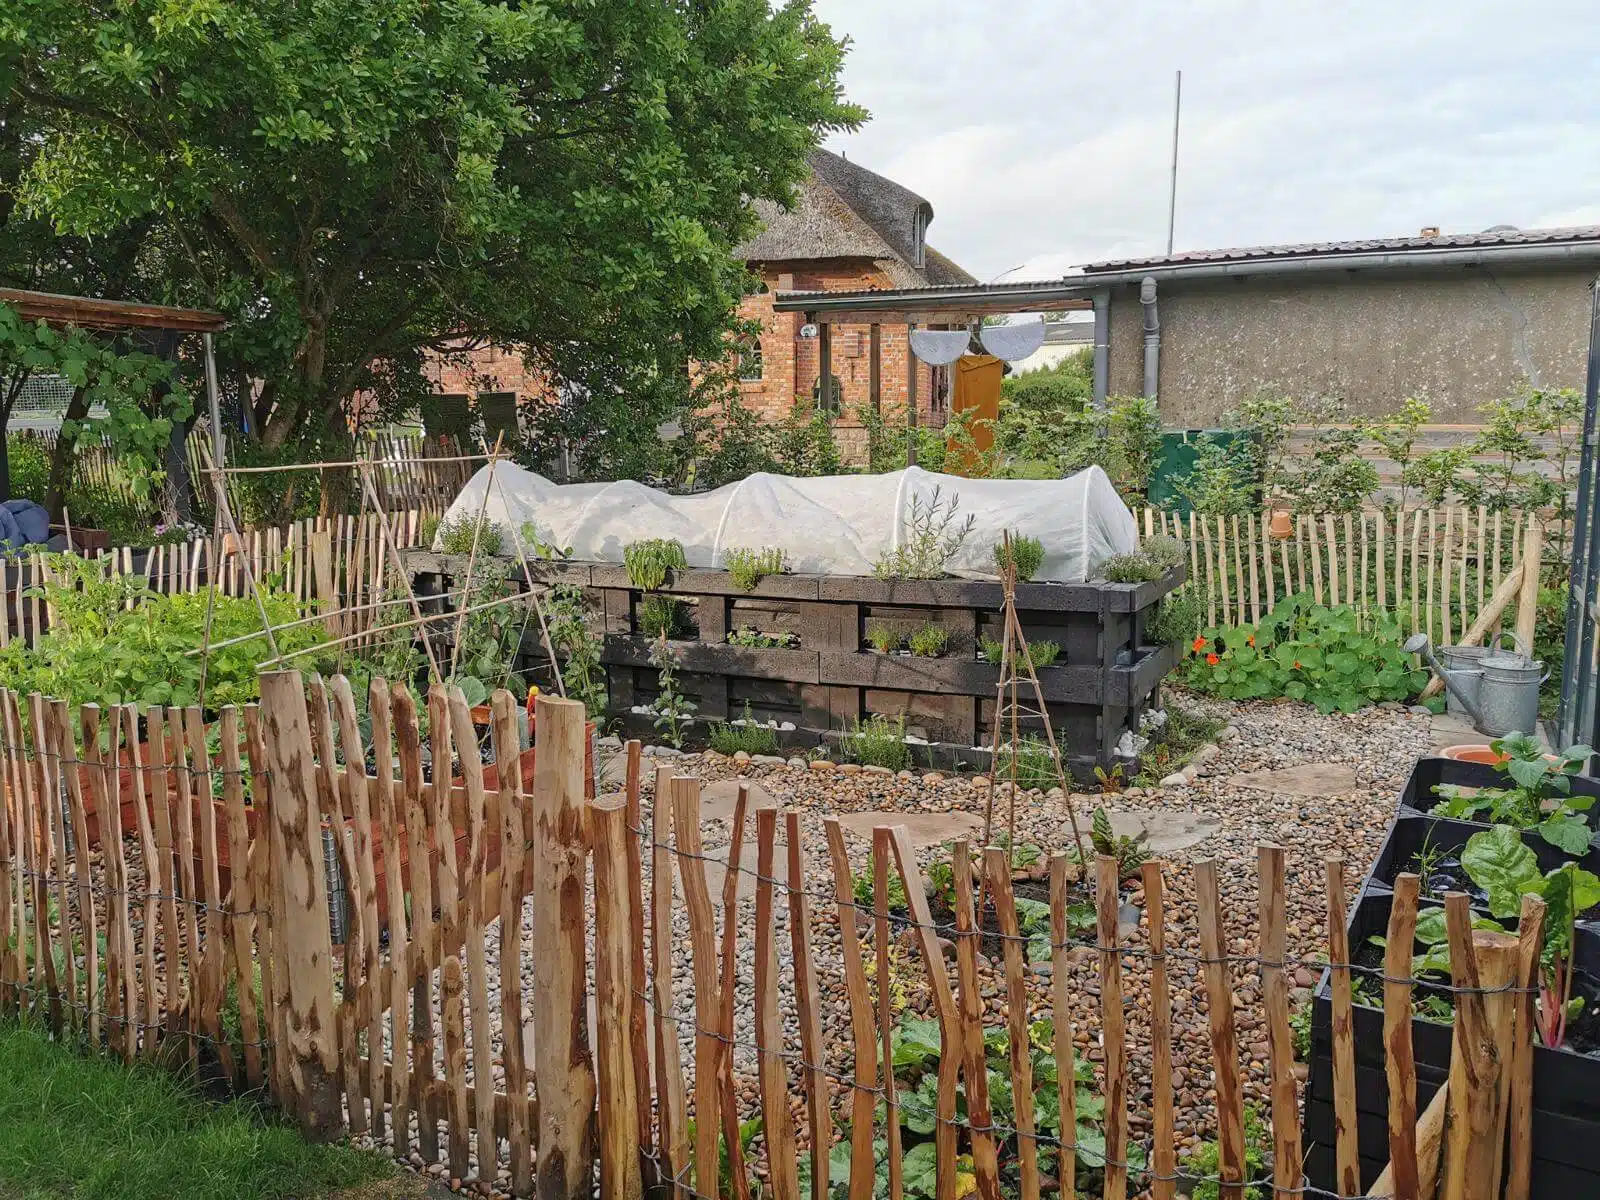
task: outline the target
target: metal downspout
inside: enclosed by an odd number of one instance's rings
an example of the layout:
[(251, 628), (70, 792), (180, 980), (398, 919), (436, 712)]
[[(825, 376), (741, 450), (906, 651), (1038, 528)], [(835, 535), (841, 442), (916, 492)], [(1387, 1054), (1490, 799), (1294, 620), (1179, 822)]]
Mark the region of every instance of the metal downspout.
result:
[(1094, 327), (1093, 334), (1093, 401), (1096, 407), (1104, 405), (1108, 392), (1109, 366), (1109, 338), (1110, 290), (1101, 290), (1094, 293), (1093, 300)]
[(1157, 399), (1159, 376), (1160, 344), (1160, 328), (1157, 307), (1157, 285), (1154, 276), (1146, 276), (1140, 283), (1140, 299), (1144, 316), (1144, 373), (1143, 396), (1153, 400)]
[(1559, 741), (1563, 746), (1581, 743), (1593, 745), (1600, 734), (1600, 714), (1596, 714), (1600, 675), (1596, 668), (1596, 641), (1600, 631), (1600, 514), (1596, 514), (1596, 495), (1600, 485), (1600, 353), (1600, 278), (1591, 283), (1592, 307), (1585, 387), (1585, 413), (1572, 547), (1572, 562), (1567, 611), (1562, 695), (1558, 719)]

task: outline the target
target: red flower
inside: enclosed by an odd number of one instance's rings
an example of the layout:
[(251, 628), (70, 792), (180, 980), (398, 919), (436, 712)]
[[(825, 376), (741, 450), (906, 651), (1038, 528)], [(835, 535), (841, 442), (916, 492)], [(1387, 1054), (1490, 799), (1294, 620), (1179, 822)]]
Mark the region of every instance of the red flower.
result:
[(1198, 653), (1206, 648), (1207, 643), (1205, 637), (1197, 636), (1192, 643), (1192, 650), (1196, 653)]
[(1206, 657), (1206, 661), (1208, 665), (1213, 666), (1217, 665), (1220, 660), (1218, 656), (1214, 653), (1209, 653)]

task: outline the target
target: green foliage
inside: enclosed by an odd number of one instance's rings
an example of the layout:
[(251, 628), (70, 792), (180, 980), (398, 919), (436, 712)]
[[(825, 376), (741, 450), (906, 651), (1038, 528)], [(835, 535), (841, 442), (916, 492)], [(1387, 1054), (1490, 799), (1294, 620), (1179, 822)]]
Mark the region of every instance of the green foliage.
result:
[[(759, 0), (688, 6), (507, 5), (483, 0), (258, 5), (225, 0), (160, 12), (110, 5), (88, 18), (72, 0), (41, 0), (0, 25), (0, 52), (13, 84), (7, 116), (15, 216), (85, 251), (86, 267), (37, 251), (52, 273), (76, 270), (84, 292), (103, 274), (141, 298), (215, 303), (233, 322), (218, 341), (220, 377), (269, 447), (339, 427), (359, 393), (364, 413), (382, 420), (405, 411), (428, 390), (426, 352), (443, 339), (523, 347), (542, 372), (578, 391), (584, 403), (539, 405), (541, 433), (563, 437), (586, 465), (624, 457), (692, 395), (688, 362), (716, 360), (750, 276), (729, 251), (758, 228), (752, 199), (788, 202), (818, 141), (865, 118), (838, 87), (844, 47), (802, 2), (773, 8)], [(238, 380), (266, 381), (241, 398)]]
[(757, 629), (749, 624), (728, 633), (726, 640), (728, 644), (753, 648), (778, 648), (795, 649), (800, 647), (801, 643), (798, 635), (789, 631), (769, 633)]
[(1307, 999), (1301, 1003), (1291, 1012), (1289, 1022), (1293, 1044), (1293, 1053), (1296, 1060), (1302, 1062), (1309, 1062), (1312, 1046), (1313, 1005), (1311, 1000)]
[[(11, 497), (30, 499), (43, 504), (47, 497), (50, 469), (50, 456), (42, 442), (37, 438), (13, 433), (7, 436)], [(78, 506), (69, 504), (72, 511), (77, 512)]]
[(892, 719), (880, 714), (873, 714), (864, 721), (857, 719), (854, 729), (844, 734), (840, 741), (841, 752), (846, 759), (865, 765), (884, 767), (896, 771), (908, 768), (911, 764), (911, 750), (905, 739), (905, 718), (901, 716)]
[(785, 568), (785, 553), (780, 547), (763, 547), (759, 549), (735, 547), (727, 550), (724, 555), (724, 565), (734, 586), (745, 592), (751, 592), (765, 575), (784, 573)]
[[(854, 873), (852, 877), (852, 892), (856, 904), (870, 911), (875, 908), (875, 859), (870, 851), (866, 865), (861, 872)], [(887, 869), (887, 901), (889, 910), (893, 912), (906, 912), (909, 905), (904, 883), (894, 863), (890, 862)]]
[(1197, 635), (1203, 620), (1203, 604), (1196, 588), (1185, 586), (1162, 597), (1153, 617), (1147, 621), (1145, 628), (1146, 639), (1152, 644), (1165, 645), (1187, 641)]
[[(1058, 658), (1060, 649), (1059, 644), (1050, 640), (1041, 640), (1028, 644), (1028, 657), (1035, 670), (1051, 666)], [(980, 655), (985, 661), (998, 666), (1003, 663), (1004, 641), (983, 636), (980, 639)]]
[(557, 585), (551, 589), (544, 602), (551, 646), (561, 663), (561, 674), (568, 698), (580, 700), (585, 704), (588, 720), (595, 721), (604, 717), (608, 702), (605, 686), (605, 672), (601, 662), (602, 642), (590, 629), (586, 618), (584, 589), (574, 585)]
[(1268, 482), (1277, 496), (1286, 501), (1295, 513), (1352, 513), (1362, 511), (1379, 482), (1378, 472), (1364, 453), (1363, 443), (1369, 432), (1364, 426), (1347, 424), (1348, 416), (1343, 407), (1334, 401), (1320, 400), (1294, 405), (1293, 420), (1310, 431), (1310, 452), (1296, 455), (1291, 466), (1280, 466), (1268, 473)]
[(1364, 620), (1349, 606), (1331, 608), (1315, 605), (1307, 593), (1297, 593), (1280, 602), (1258, 625), (1243, 624), (1225, 629), (1207, 628), (1197, 636), (1181, 673), (1185, 682), (1198, 691), (1234, 700), (1284, 696), (1313, 704), (1322, 712), (1353, 712), (1371, 703), (1403, 700), (1417, 693), (1426, 682), (1426, 673), (1415, 668), (1402, 649), (1403, 637), (1399, 626), (1378, 616)]
[[(1247, 1103), (1244, 1112), (1245, 1155), (1244, 1179), (1257, 1180), (1264, 1176), (1266, 1162), (1272, 1148), (1271, 1135), (1258, 1107)], [(1220, 1188), (1215, 1179), (1220, 1169), (1220, 1145), (1214, 1140), (1201, 1144), (1189, 1158), (1187, 1171), (1202, 1178), (1193, 1187), (1190, 1200), (1218, 1200)], [(1244, 1200), (1269, 1200), (1272, 1190), (1269, 1183), (1251, 1185), (1243, 1189)]]
[[(57, 623), (35, 650), (18, 640), (0, 651), (0, 685), (26, 695), (33, 691), (74, 704), (130, 703), (184, 706), (198, 704), (203, 656), (188, 653), (204, 645), (208, 592), (168, 596), (152, 591), (140, 576), (105, 578), (98, 563), (63, 554), (44, 557), (53, 581), (28, 591), (53, 606)], [(248, 703), (259, 698), (257, 667), (272, 655), (254, 599), (217, 594), (211, 621), (211, 651), (205, 656), (206, 706)], [(318, 622), (276, 632), (281, 653), (315, 647), (327, 639)], [(297, 620), (301, 613), (294, 597), (267, 588), (261, 598), (274, 627)], [(326, 669), (330, 662), (303, 656), (296, 665)], [(230, 646), (217, 645), (252, 633), (262, 634)]]
[(680, 454), (688, 457), (680, 483), (713, 488), (762, 472), (799, 476), (836, 475), (842, 468), (829, 413), (815, 408), (809, 400), (796, 400), (788, 415), (775, 421), (745, 406), (735, 390), (697, 411), (688, 413), (679, 420), (684, 429)]
[(993, 776), (996, 780), (1010, 781), (1014, 762), (1017, 786), (1027, 789), (1047, 789), (1061, 785), (1061, 774), (1049, 745), (1044, 739), (1030, 734), (1020, 738), (1014, 748), (1008, 743), (1002, 744), (993, 765)]
[(1098, 806), (1093, 813), (1091, 829), (1091, 841), (1096, 854), (1112, 857), (1117, 863), (1119, 880), (1126, 880), (1137, 875), (1142, 864), (1150, 859), (1151, 855), (1148, 845), (1148, 832), (1142, 829), (1133, 836), (1115, 834), (1107, 810)]
[(897, 631), (884, 621), (869, 621), (866, 628), (866, 641), (881, 653), (889, 653), (900, 648), (903, 638)]
[(678, 653), (663, 635), (654, 643), (648, 661), (658, 671), (657, 696), (651, 707), (654, 717), (654, 726), (664, 734), (665, 739), (672, 747), (681, 749), (685, 732), (698, 706), (684, 697), (677, 687), (676, 674), (679, 663)]
[(914, 429), (906, 428), (905, 406), (883, 410), (860, 404), (855, 410), (857, 418), (867, 435), (869, 472), (888, 472), (903, 469), (908, 463), (908, 446), (916, 446), (916, 464), (932, 472), (943, 472), (959, 464), (961, 474), (977, 477), (995, 474), (995, 454), (978, 450), (975, 434), (982, 423), (973, 409), (952, 412), (943, 427), (920, 425)]
[(647, 539), (630, 543), (624, 547), (624, 561), (630, 581), (634, 586), (646, 591), (656, 591), (666, 583), (669, 571), (673, 569), (685, 569), (687, 565), (682, 544), (675, 539)]
[(913, 655), (923, 657), (939, 657), (944, 653), (949, 637), (948, 632), (943, 627), (930, 622), (913, 631), (907, 638), (907, 645)]
[(1155, 786), (1159, 780), (1180, 769), (1190, 761), (1199, 747), (1211, 741), (1226, 723), (1197, 709), (1189, 709), (1169, 700), (1164, 709), (1166, 719), (1159, 729), (1152, 730), (1152, 740), (1140, 760), (1140, 771), (1133, 781), (1140, 786)]
[(1093, 358), (1091, 349), (1085, 348), (1066, 356), (1056, 365), (1010, 375), (1003, 379), (1001, 387), (1002, 400), (1020, 408), (1039, 411), (1085, 408), (1093, 398)]
[(641, 598), (638, 610), (638, 622), (641, 634), (652, 639), (677, 638), (688, 630), (689, 624), (686, 605), (676, 598), (659, 594), (647, 594)]
[[(460, 624), (460, 635), (452, 658), (453, 667), (446, 682), (460, 687), (469, 705), (485, 704), (496, 689), (508, 688), (520, 694), (526, 690), (524, 680), (514, 668), (524, 634), (534, 620), (532, 608), (525, 600), (512, 600), (513, 590), (508, 583), (506, 566), (493, 560), (483, 561), (480, 554), (478, 568), (479, 582), (473, 593), (474, 610), (467, 611)], [(486, 609), (475, 606), (502, 599), (507, 601)], [(454, 633), (455, 623), (447, 623)]]
[(1111, 449), (1110, 464), (1107, 468), (1122, 495), (1131, 502), (1144, 498), (1161, 448), (1161, 419), (1156, 400), (1146, 397), (1113, 397), (1108, 398), (1106, 417), (1107, 442)]
[(1516, 783), (1514, 788), (1468, 788), (1445, 784), (1436, 785), (1434, 791), (1444, 799), (1433, 810), (1438, 816), (1472, 820), (1485, 819), (1493, 824), (1536, 830), (1546, 842), (1573, 856), (1588, 852), (1593, 834), (1583, 814), (1595, 804), (1593, 796), (1571, 794), (1571, 779), (1582, 772), (1592, 752), (1588, 746), (1574, 746), (1549, 756), (1537, 738), (1519, 733), (1491, 741), (1492, 750), (1510, 757), (1495, 768)]
[(1365, 426), (1365, 434), (1382, 449), (1386, 458), (1398, 468), (1400, 491), (1395, 507), (1400, 512), (1409, 511), (1411, 492), (1419, 485), (1417, 441), (1420, 429), (1432, 420), (1432, 406), (1420, 398), (1407, 397), (1396, 412), (1383, 415)]
[(1257, 509), (1262, 472), (1259, 448), (1251, 441), (1240, 436), (1229, 440), (1203, 433), (1195, 441), (1195, 459), (1189, 473), (1173, 480), (1174, 494), (1196, 512), (1211, 515), (1244, 515)]
[(947, 500), (941, 500), (941, 490), (937, 485), (926, 502), (913, 493), (904, 521), (906, 533), (901, 545), (883, 550), (874, 567), (875, 577), (882, 579), (929, 579), (943, 577), (948, 560), (960, 549), (975, 522), (975, 515), (969, 514), (964, 522), (956, 522), (960, 495), (953, 492)]
[(753, 716), (751, 706), (747, 700), (742, 719), (729, 722), (716, 722), (711, 725), (708, 737), (710, 747), (719, 753), (730, 756), (739, 751), (743, 751), (752, 755), (771, 755), (776, 753), (778, 748), (777, 733), (771, 725), (758, 722)]
[(1183, 561), (1184, 551), (1183, 544), (1169, 535), (1159, 534), (1147, 538), (1140, 551), (1112, 556), (1101, 565), (1101, 576), (1110, 583), (1137, 583), (1158, 580)]
[(453, 520), (444, 520), (438, 525), (437, 534), (443, 554), (472, 555), (475, 546), (479, 558), (499, 556), (505, 549), (505, 532), (503, 527), (486, 516), (478, 517), (464, 515)]
[(1042, 564), (1044, 549), (1039, 539), (1011, 531), (1009, 553), (1004, 540), (994, 543), (993, 554), (997, 572), (1003, 577), (1009, 568), (1015, 567), (1015, 577), (1018, 582), (1030, 581), (1036, 576)]

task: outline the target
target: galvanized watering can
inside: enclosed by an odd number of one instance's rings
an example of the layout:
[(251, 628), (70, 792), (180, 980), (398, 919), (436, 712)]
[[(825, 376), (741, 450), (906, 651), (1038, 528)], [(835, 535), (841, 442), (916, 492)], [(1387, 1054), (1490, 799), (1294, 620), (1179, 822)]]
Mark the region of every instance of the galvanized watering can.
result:
[(1537, 721), (1539, 688), (1550, 675), (1542, 662), (1531, 657), (1512, 634), (1518, 651), (1485, 648), (1474, 654), (1464, 653), (1475, 648), (1466, 647), (1440, 648), (1444, 664), (1435, 658), (1428, 636), (1418, 632), (1403, 645), (1407, 653), (1420, 653), (1445, 684), (1448, 704), (1451, 698), (1473, 718), (1476, 730), (1494, 738), (1516, 732), (1533, 734)]

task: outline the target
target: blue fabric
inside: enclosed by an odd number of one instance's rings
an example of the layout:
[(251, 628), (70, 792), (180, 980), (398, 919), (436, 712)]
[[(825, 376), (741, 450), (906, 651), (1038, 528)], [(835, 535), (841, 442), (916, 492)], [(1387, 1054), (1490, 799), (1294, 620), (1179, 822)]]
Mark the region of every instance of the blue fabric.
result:
[(0, 549), (19, 549), (27, 545), (47, 543), (49, 539), (49, 520), (47, 510), (35, 502), (25, 499), (14, 499), (0, 503)]

